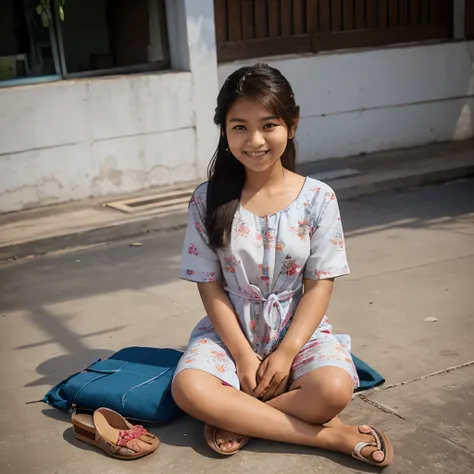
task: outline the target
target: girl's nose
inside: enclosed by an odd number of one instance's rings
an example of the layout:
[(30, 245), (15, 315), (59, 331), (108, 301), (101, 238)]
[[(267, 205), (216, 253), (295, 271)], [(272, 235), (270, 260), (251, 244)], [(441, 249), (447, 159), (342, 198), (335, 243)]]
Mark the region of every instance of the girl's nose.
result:
[(253, 147), (257, 148), (265, 144), (265, 141), (263, 136), (261, 132), (257, 130), (257, 132), (252, 133), (249, 138), (248, 144)]

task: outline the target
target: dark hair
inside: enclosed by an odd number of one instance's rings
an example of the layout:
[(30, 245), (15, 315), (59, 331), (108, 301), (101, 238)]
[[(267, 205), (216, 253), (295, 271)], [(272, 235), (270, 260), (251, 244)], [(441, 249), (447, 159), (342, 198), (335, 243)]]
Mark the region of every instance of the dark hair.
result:
[[(233, 73), (227, 78), (218, 95), (214, 119), (215, 124), (219, 126), (221, 131), (218, 145), (208, 169), (208, 179), (206, 227), (211, 247), (216, 248), (224, 248), (229, 244), (234, 216), (239, 204), (245, 179), (245, 167), (231, 153), (228, 148), (226, 133), (226, 119), (229, 109), (238, 98), (245, 97), (259, 100), (262, 104), (282, 119), (289, 129), (293, 130), (299, 117), (299, 108), (296, 104), (291, 86), (284, 76), (276, 69), (265, 64), (257, 64), (250, 67), (243, 67)], [(296, 151), (294, 140), (289, 139), (281, 158), (282, 166), (289, 170), (295, 171)]]

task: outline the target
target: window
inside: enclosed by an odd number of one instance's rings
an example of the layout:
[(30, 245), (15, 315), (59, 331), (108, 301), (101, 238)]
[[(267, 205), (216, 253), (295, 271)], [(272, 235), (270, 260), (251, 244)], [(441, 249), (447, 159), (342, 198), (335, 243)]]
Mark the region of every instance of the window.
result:
[(44, 81), (75, 77), (83, 77), (157, 70), (169, 67), (169, 63), (164, 5), (164, 0), (0, 0), (0, 86)]
[(15, 79), (44, 77), (45, 80), (58, 78), (60, 73), (60, 67), (55, 40), (54, 29), (43, 26), (41, 18), (36, 12), (36, 7), (40, 0), (1, 0), (0, 5), (0, 81), (11, 81), (15, 83)]
[(214, 0), (217, 50), (217, 55), (220, 62), (266, 56), (300, 53), (317, 53), (321, 51), (362, 47), (371, 47), (409, 42), (431, 40), (444, 40), (452, 38), (452, 24), (453, 0), (241, 0)]

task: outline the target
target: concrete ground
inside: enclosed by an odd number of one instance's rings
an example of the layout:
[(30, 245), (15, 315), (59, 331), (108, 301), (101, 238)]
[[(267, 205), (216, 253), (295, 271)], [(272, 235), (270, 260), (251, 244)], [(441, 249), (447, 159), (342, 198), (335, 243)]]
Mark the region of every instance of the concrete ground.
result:
[[(126, 473), (149, 472), (184, 473), (281, 473), (290, 471), (338, 473), (379, 471), (342, 455), (254, 440), (244, 451), (229, 459), (216, 458), (203, 442), (201, 424), (185, 417), (167, 426), (152, 429), (164, 442), (158, 454), (130, 463), (114, 460), (74, 440), (68, 416), (43, 404), (26, 404), (42, 397), (49, 387), (97, 358), (132, 345), (184, 348), (190, 331), (203, 312), (195, 286), (177, 279), (183, 231), (152, 235), (140, 241), (142, 246), (131, 247), (128, 242), (13, 262), (0, 265), (0, 347), (1, 359), (0, 418), (3, 422), (0, 437), (0, 473)], [(396, 460), (386, 473), (466, 474), (474, 471), (474, 283), (474, 180), (469, 180), (341, 202), (352, 274), (338, 281), (329, 314), (336, 329), (353, 335), (353, 352), (380, 371), (388, 379), (384, 387), (355, 398), (342, 417), (354, 423), (373, 423), (387, 431), (395, 444)]]

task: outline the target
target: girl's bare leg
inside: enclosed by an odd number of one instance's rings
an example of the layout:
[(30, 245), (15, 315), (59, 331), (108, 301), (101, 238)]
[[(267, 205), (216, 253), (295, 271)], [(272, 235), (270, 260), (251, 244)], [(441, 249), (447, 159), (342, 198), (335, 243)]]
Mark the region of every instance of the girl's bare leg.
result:
[(323, 424), (337, 416), (351, 401), (354, 388), (354, 383), (349, 374), (342, 369), (335, 367), (323, 367), (310, 372), (298, 379), (289, 387), (289, 391), (269, 401), (270, 405), (285, 413), (314, 424)]
[[(360, 441), (373, 442), (372, 436), (358, 433), (356, 429), (347, 426), (341, 423), (335, 423), (331, 426), (312, 424), (297, 418), (231, 387), (224, 386), (217, 378), (203, 371), (192, 369), (186, 369), (178, 374), (173, 383), (173, 396), (178, 405), (186, 412), (195, 418), (226, 431), (247, 436), (300, 445), (310, 446), (350, 454), (356, 445)], [(317, 405), (317, 397), (313, 394), (310, 401), (310, 405)], [(372, 448), (366, 448), (367, 452), (363, 451), (363, 455), (370, 456)]]

